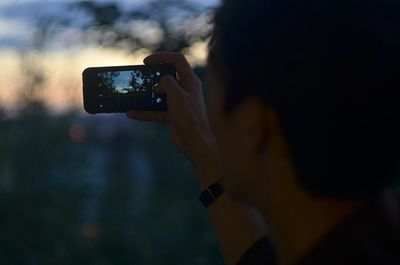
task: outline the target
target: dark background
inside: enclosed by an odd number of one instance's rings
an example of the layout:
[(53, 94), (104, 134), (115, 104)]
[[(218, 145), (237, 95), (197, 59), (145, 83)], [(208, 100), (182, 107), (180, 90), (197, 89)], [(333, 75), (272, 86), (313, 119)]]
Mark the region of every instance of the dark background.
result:
[[(18, 80), (17, 101), (13, 107), (0, 105), (0, 264), (175, 264), (222, 264), (222, 259), (217, 248), (216, 241), (206, 211), (197, 200), (199, 189), (195, 176), (188, 162), (178, 151), (172, 143), (165, 125), (148, 122), (139, 122), (128, 119), (124, 114), (100, 115), (85, 114), (81, 105), (74, 105), (65, 111), (54, 113), (46, 104), (46, 97), (41, 94), (46, 83), (47, 75), (40, 66), (40, 56), (31, 55), (45, 53), (57, 32), (66, 28), (78, 28), (81, 33), (73, 42), (94, 43), (99, 46), (135, 51), (142, 48), (152, 51), (181, 51), (195, 43), (208, 39), (208, 27), (201, 24), (187, 30), (176, 28), (180, 23), (194, 21), (200, 17), (210, 17), (214, 7), (188, 1), (159, 0), (144, 2), (137, 8), (127, 11), (111, 1), (95, 2), (62, 2), (64, 15), (70, 12), (84, 12), (90, 21), (84, 25), (74, 25), (74, 15), (67, 19), (58, 15), (38, 16), (30, 22), (35, 25), (32, 41), (23, 47), (15, 47), (21, 61), (21, 74)], [(163, 33), (163, 38), (156, 42), (119, 29), (117, 25), (135, 20), (153, 21)], [(29, 13), (35, 2), (22, 1), (4, 10), (2, 16), (19, 11)], [(204, 65), (199, 64), (195, 70), (204, 82)], [(48, 1), (48, 5), (57, 5), (61, 2)], [(0, 85), (2, 90), (9, 88)]]

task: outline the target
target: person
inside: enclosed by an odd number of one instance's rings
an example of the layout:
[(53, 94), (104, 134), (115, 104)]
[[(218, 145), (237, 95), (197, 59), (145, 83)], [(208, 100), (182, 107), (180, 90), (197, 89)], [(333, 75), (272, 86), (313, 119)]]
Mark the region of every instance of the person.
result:
[(400, 2), (393, 0), (328, 0), (324, 1), (310, 0), (301, 1), (289, 0), (224, 0), (216, 12), (206, 72), (212, 89), (206, 110), (200, 79), (194, 73), (184, 56), (178, 53), (156, 53), (144, 59), (145, 64), (173, 63), (179, 76), (178, 81), (168, 75), (162, 78), (160, 87), (167, 95), (168, 112), (150, 112), (130, 111), (126, 114), (133, 119), (165, 122), (169, 127), (172, 140), (191, 162), (197, 174), (199, 182), (209, 197), (205, 199), (224, 260), (228, 264), (400, 264), (399, 198), (395, 190), (399, 164), (400, 16)]

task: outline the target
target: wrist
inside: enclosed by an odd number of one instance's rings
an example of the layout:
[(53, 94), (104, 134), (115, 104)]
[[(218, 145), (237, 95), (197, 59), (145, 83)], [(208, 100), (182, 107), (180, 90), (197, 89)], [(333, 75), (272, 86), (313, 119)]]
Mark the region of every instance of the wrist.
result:
[(208, 145), (195, 155), (189, 158), (198, 178), (199, 184), (204, 188), (205, 188), (219, 180), (221, 177), (219, 170), (216, 147)]

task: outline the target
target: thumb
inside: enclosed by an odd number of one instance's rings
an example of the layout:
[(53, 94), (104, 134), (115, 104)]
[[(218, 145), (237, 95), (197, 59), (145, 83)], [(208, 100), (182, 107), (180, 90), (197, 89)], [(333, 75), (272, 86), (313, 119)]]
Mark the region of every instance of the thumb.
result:
[(159, 84), (156, 89), (156, 92), (159, 93), (165, 93), (167, 94), (167, 98), (174, 99), (175, 99), (181, 95), (183, 91), (183, 90), (173, 77), (169, 75), (164, 75), (160, 80)]

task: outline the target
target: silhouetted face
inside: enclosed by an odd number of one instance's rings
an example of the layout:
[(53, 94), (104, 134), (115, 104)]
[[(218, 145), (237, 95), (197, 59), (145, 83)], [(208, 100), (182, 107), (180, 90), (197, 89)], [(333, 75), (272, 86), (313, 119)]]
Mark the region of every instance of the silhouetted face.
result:
[(236, 108), (228, 116), (224, 111), (224, 89), (220, 80), (215, 74), (211, 67), (207, 67), (208, 80), (211, 86), (211, 90), (208, 107), (208, 113), (211, 126), (217, 141), (220, 153), (219, 156), (221, 169), (225, 183), (226, 188), (228, 193), (240, 200), (247, 201), (250, 194), (260, 172), (257, 172), (254, 159), (246, 146), (246, 136), (242, 127), (245, 116), (240, 107)]

